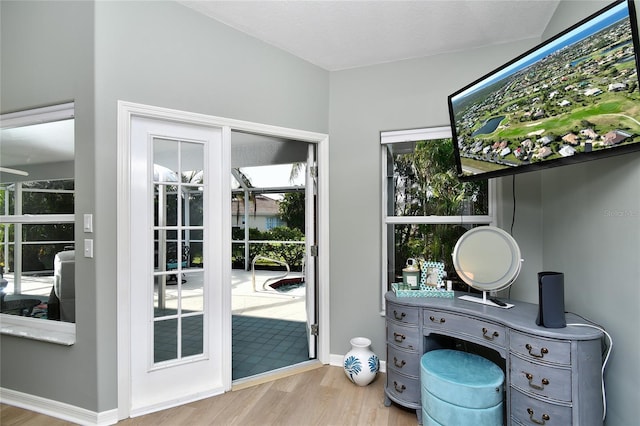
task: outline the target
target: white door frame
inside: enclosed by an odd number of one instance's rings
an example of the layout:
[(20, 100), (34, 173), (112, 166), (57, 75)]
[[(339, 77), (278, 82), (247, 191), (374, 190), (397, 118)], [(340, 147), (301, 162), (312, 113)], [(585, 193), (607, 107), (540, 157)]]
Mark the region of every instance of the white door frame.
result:
[[(131, 385), (130, 298), (130, 273), (131, 269), (129, 237), (131, 224), (129, 218), (131, 201), (130, 184), (131, 160), (130, 156), (131, 134), (131, 120), (134, 116), (174, 121), (197, 125), (219, 127), (223, 129), (224, 155), (225, 166), (221, 173), (227, 172), (222, 182), (230, 182), (231, 161), (230, 142), (232, 130), (237, 130), (317, 144), (318, 184), (318, 207), (317, 211), (318, 235), (318, 320), (319, 331), (318, 340), (318, 360), (325, 365), (330, 362), (329, 347), (330, 337), (329, 330), (329, 201), (328, 180), (329, 162), (329, 142), (328, 135), (324, 134), (187, 112), (123, 101), (117, 101), (117, 189), (118, 193), (117, 222), (117, 333), (118, 419), (130, 418)], [(223, 327), (225, 331), (222, 344), (227, 349), (223, 355), (223, 384), (225, 391), (230, 390), (232, 383), (231, 348), (232, 343), (231, 324), (231, 287), (226, 285), (223, 289), (223, 298), (228, 301), (223, 308)], [(231, 282), (231, 214), (225, 216), (224, 238), (229, 244), (223, 244), (223, 254), (230, 262), (224, 262), (223, 278), (224, 282)]]

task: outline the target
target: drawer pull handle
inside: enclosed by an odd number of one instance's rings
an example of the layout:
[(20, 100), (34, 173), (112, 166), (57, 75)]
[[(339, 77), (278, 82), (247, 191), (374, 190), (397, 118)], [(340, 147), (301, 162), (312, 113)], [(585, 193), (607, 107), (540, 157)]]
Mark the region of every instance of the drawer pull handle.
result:
[(440, 318), (438, 321), (434, 316), (430, 316), (429, 318), (431, 322), (438, 323), (445, 323), (445, 318)]
[(393, 313), (396, 320), (403, 320), (406, 315), (407, 314), (403, 312), (399, 315), (394, 309)]
[(398, 384), (395, 380), (394, 382), (394, 387), (397, 392), (402, 393), (405, 389), (406, 391), (406, 387), (403, 383), (401, 386), (398, 386)]
[(394, 358), (394, 365), (399, 368), (402, 368), (406, 363), (406, 361), (405, 360), (401, 360), (400, 364), (395, 356)]
[(483, 336), (485, 339), (489, 340), (493, 340), (498, 337), (499, 337), (499, 333), (496, 331), (494, 331), (491, 335), (487, 335), (488, 331), (486, 328), (482, 328)]
[(542, 419), (541, 421), (533, 418), (534, 413), (533, 409), (527, 407), (527, 411), (530, 417), (530, 420), (537, 424), (541, 425), (545, 425), (546, 421), (550, 421), (550, 416), (547, 414), (542, 414)]
[(526, 344), (525, 347), (528, 351), (531, 356), (538, 358), (543, 358), (545, 354), (548, 354), (548, 349), (544, 347), (542, 348), (541, 349), (539, 354), (533, 353), (532, 352), (533, 347), (529, 344)]
[(545, 386), (549, 385), (550, 381), (546, 378), (542, 378), (541, 383), (541, 385), (539, 385), (532, 383), (534, 376), (530, 373), (526, 373), (525, 371), (525, 375), (529, 382), (529, 386), (534, 389), (539, 390), (544, 390)]
[(394, 340), (397, 342), (403, 342), (406, 338), (407, 337), (403, 334), (399, 334), (401, 333), (394, 332)]

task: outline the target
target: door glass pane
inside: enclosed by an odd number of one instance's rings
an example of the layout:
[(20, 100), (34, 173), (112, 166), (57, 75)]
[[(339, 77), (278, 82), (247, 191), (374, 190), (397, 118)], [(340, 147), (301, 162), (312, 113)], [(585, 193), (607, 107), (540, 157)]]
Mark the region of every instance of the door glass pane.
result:
[(178, 182), (178, 145), (179, 141), (155, 138), (153, 144), (153, 153), (154, 173), (153, 180), (156, 182)]
[(181, 289), (182, 311), (185, 314), (196, 312), (203, 312), (204, 310), (203, 286), (204, 282), (204, 273), (201, 271), (190, 271), (182, 275)]
[(188, 212), (185, 215), (185, 225), (194, 226), (202, 226), (203, 222), (203, 186), (190, 187), (185, 195), (185, 210)]
[(176, 186), (171, 185), (166, 187), (165, 209), (166, 213), (166, 219), (165, 226), (176, 226), (178, 222), (179, 196), (176, 190)]
[(178, 320), (176, 319), (154, 321), (154, 361), (156, 363), (177, 358), (178, 344)]
[(190, 235), (191, 235), (191, 239), (189, 243), (190, 249), (190, 268), (203, 268), (204, 266), (203, 248), (202, 237), (202, 231), (192, 231)]
[(182, 264), (182, 255), (179, 250), (177, 241), (166, 241), (166, 271), (173, 271), (177, 270), (181, 266), (187, 266)]
[(203, 336), (202, 332), (203, 326), (203, 315), (195, 315), (195, 316), (182, 317), (182, 357), (201, 354), (203, 353)]
[(205, 272), (203, 264), (204, 225), (206, 213), (204, 209), (204, 145), (200, 143), (155, 138), (153, 146), (154, 170), (154, 245), (155, 249), (154, 276), (154, 338), (155, 362), (165, 361), (203, 353)]
[[(156, 318), (176, 315), (178, 312), (179, 294), (177, 274), (162, 274), (154, 277), (154, 317)], [(160, 290), (164, 287), (164, 292)], [(164, 281), (164, 286), (162, 287)]]
[(180, 147), (182, 164), (181, 173), (183, 183), (204, 183), (204, 146), (199, 143), (193, 143), (183, 142)]

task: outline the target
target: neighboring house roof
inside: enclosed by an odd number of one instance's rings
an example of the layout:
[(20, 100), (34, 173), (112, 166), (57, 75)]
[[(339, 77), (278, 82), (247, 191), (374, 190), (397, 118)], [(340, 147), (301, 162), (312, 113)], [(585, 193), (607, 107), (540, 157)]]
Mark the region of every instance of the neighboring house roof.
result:
[(546, 136), (545, 136), (542, 138), (538, 139), (538, 142), (542, 143), (543, 145), (547, 145), (553, 141), (550, 137)]
[(605, 145), (613, 145), (617, 144), (630, 137), (630, 134), (619, 130), (609, 132), (602, 137), (604, 142), (602, 143)]
[(588, 137), (592, 139), (594, 139), (598, 137), (598, 135), (593, 129), (589, 128), (585, 129), (583, 129), (579, 132), (583, 135)]
[(536, 157), (540, 159), (543, 159), (547, 157), (552, 154), (552, 153), (551, 149), (547, 147), (542, 147), (544, 148), (539, 149), (535, 156)]
[(570, 144), (575, 145), (579, 143), (578, 138), (578, 136), (573, 133), (569, 133), (562, 137), (562, 139), (563, 141)]
[[(273, 199), (262, 195), (257, 195), (255, 198), (255, 210), (254, 207), (254, 199), (252, 198), (249, 203), (249, 211), (250, 215), (265, 216), (272, 216), (279, 215), (280, 212), (279, 207), (279, 201)], [(244, 198), (234, 198), (232, 201), (232, 211), (234, 215), (237, 212), (244, 213)]]
[(627, 84), (625, 83), (613, 83), (608, 85), (608, 91), (622, 91), (627, 89)]
[(586, 90), (585, 90), (584, 94), (586, 95), (584, 96), (594, 96), (598, 95), (602, 93), (602, 90), (598, 88), (590, 88)]
[(558, 151), (561, 156), (566, 157), (574, 155), (576, 151), (574, 148), (568, 145), (565, 145)]

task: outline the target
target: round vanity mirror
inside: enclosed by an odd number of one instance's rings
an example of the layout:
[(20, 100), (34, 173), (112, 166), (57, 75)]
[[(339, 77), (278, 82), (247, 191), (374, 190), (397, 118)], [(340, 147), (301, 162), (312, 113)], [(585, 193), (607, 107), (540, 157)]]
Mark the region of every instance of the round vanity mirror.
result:
[(511, 235), (499, 228), (490, 226), (482, 226), (471, 229), (461, 236), (457, 242), (453, 252), (453, 265), (460, 278), (471, 287), (481, 291), (488, 291), (504, 289), (513, 283), (521, 269), (521, 253), (518, 245)]

